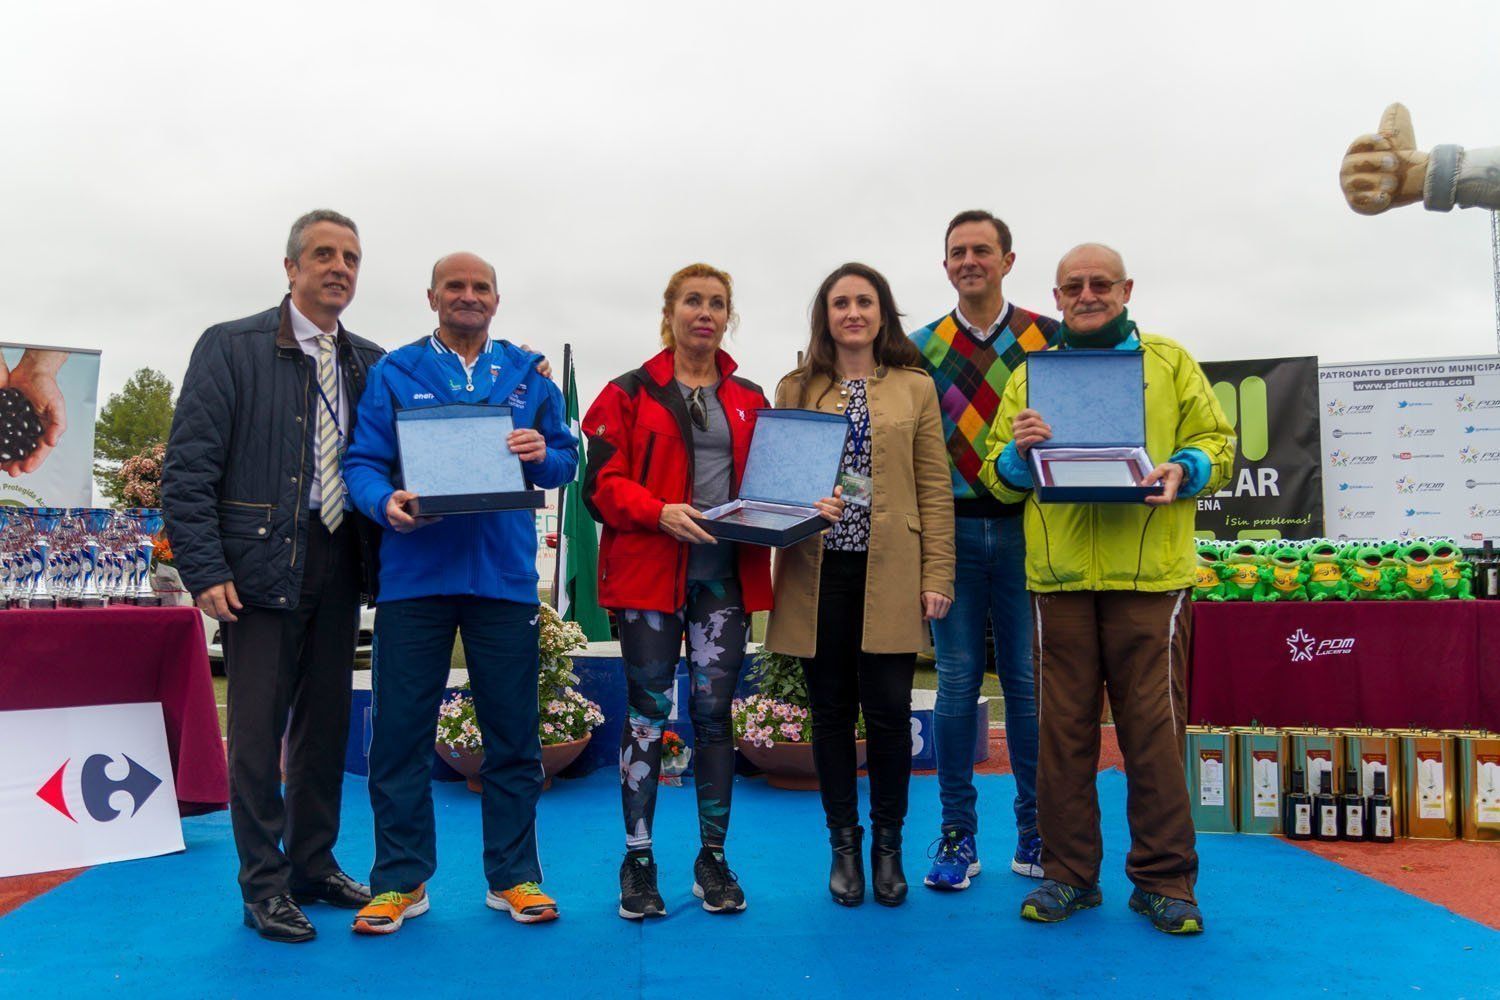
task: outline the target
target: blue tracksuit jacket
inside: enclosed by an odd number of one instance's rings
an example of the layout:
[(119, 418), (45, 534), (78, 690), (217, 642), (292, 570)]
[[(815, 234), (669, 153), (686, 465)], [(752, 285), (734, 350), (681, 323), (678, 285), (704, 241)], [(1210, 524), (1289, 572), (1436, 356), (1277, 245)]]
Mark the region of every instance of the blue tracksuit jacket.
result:
[(386, 502), (401, 482), (395, 429), (397, 409), (455, 403), (486, 403), (511, 406), (516, 428), (536, 428), (547, 440), (547, 456), (541, 463), (522, 463), (526, 481), (537, 488), (556, 488), (575, 479), (578, 442), (564, 424), (560, 389), (534, 371), (540, 355), (525, 352), (504, 340), (491, 340), (468, 377), (458, 355), (435, 346), (430, 336), (383, 356), (370, 370), (343, 468), (351, 499), (361, 512), (385, 528), (381, 543), (380, 602), (433, 596), (470, 595), (531, 604), (538, 602), (534, 511), (524, 510), (452, 516), (403, 535), (392, 530), (385, 513)]

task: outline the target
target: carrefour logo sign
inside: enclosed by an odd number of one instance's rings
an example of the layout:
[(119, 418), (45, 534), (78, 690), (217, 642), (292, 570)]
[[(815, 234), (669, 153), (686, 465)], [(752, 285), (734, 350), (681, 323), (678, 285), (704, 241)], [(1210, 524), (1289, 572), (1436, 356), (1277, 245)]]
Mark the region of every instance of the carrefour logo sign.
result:
[[(119, 779), (111, 778), (108, 769), (116, 760), (109, 755), (98, 753), (88, 756), (79, 769), (79, 786), (81, 803), (88, 816), (98, 822), (104, 823), (117, 819), (123, 812), (111, 805), (114, 792), (125, 792), (130, 804), (130, 815), (134, 817), (162, 783), (161, 779), (127, 755), (121, 754), (125, 772)], [(38, 797), (71, 821), (79, 822), (64, 793), (65, 774), (72, 760), (65, 760), (36, 793)]]
[[(81, 867), (184, 850), (173, 771), (161, 704), (147, 703), (8, 711), (0, 725), (0, 769), (6, 774), (0, 788), (0, 877)], [(221, 769), (216, 783), (211, 770), (197, 786), (213, 802), (215, 785), (223, 781)], [(218, 793), (227, 797), (227, 782)]]

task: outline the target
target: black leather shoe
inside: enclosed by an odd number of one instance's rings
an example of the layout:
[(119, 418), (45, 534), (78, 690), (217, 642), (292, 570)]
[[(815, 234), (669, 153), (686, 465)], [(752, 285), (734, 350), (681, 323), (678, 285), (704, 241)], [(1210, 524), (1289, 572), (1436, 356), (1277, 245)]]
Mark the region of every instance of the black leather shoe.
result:
[(244, 925), (253, 929), (265, 939), (285, 943), (298, 943), (312, 940), (316, 935), (315, 929), (295, 902), (288, 895), (277, 895), (264, 900), (244, 904)]
[(371, 888), (360, 883), (341, 871), (337, 871), (318, 880), (291, 888), (291, 896), (300, 904), (317, 901), (339, 908), (358, 910), (371, 902)]
[(830, 829), (830, 842), (832, 849), (832, 862), (829, 880), (829, 890), (834, 900), (842, 905), (855, 906), (862, 904), (865, 894), (865, 881), (862, 844), (863, 828), (859, 826)]
[(902, 831), (900, 827), (874, 827), (872, 831), (872, 869), (873, 891), (876, 901), (887, 906), (897, 906), (905, 901), (908, 889), (902, 866)]

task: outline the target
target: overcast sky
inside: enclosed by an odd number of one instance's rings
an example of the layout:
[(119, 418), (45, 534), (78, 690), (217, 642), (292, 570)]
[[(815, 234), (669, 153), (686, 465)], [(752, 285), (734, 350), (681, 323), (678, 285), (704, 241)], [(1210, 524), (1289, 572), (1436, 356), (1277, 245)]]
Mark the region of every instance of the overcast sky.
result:
[(285, 288), (281, 260), (288, 224), (307, 208), (331, 206), (359, 222), (366, 257), (346, 326), (392, 348), (432, 329), (424, 292), (431, 261), (449, 250), (472, 249), (496, 263), (502, 297), (494, 332), (559, 357), (565, 340), (576, 345), (585, 407), (602, 383), (653, 354), (662, 285), (677, 266), (704, 259), (733, 273), (741, 325), (727, 345), (750, 377), (772, 386), (805, 343), (808, 299), (831, 268), (857, 258), (885, 272), (913, 329), (949, 309), (955, 299), (940, 267), (944, 224), (959, 209), (988, 207), (1013, 226), (1018, 260), (1004, 290), (1018, 304), (1049, 312), (1055, 260), (1076, 242), (1101, 239), (1121, 249), (1137, 284), (1131, 312), (1146, 329), (1180, 339), (1203, 360), (1316, 354), (1326, 362), (1491, 353), (1496, 345), (1486, 213), (1408, 208), (1371, 220), (1350, 212), (1337, 189), (1342, 150), (1395, 99), (1411, 108), (1419, 144), (1500, 145), (1500, 4), (1150, 3), (808, 3), (308, 4), (100, 3), (15, 5), (0, 30), (0, 181), (0, 340), (102, 348), (101, 400), (144, 365), (180, 381), (193, 343), (206, 326), (274, 306)]

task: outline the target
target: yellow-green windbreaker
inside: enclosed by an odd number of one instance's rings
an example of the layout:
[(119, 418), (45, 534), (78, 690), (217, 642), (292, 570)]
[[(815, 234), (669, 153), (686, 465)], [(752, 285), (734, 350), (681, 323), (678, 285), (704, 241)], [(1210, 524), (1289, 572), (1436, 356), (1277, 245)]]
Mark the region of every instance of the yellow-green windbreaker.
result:
[[(1011, 374), (987, 442), (987, 457), (980, 474), (982, 482), (1003, 502), (1025, 501), (1026, 572), (1028, 588), (1034, 591), (1120, 590), (1165, 591), (1192, 586), (1194, 575), (1193, 535), (1196, 501), (1186, 496), (1167, 506), (1123, 503), (1095, 504), (1039, 504), (1030, 490), (1018, 490), (1000, 478), (995, 464), (1011, 439), (1013, 418), (1027, 403), (1027, 366), (1023, 363)], [(1219, 490), (1231, 477), (1235, 454), (1234, 432), (1199, 365), (1178, 343), (1161, 336), (1140, 333), (1145, 381), (1146, 448), (1154, 465), (1165, 462), (1183, 448), (1196, 448), (1208, 457), (1212, 469), (1203, 494)]]

